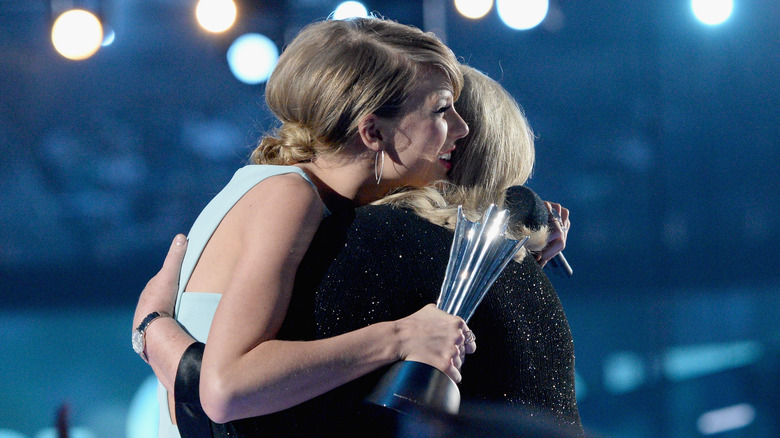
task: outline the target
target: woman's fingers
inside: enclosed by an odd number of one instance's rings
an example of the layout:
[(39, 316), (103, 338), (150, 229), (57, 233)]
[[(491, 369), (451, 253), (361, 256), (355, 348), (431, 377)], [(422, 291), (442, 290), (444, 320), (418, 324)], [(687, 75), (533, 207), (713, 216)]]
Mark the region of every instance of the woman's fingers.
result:
[(547, 207), (549, 212), (549, 220), (548, 225), (549, 233), (547, 245), (537, 254), (536, 259), (542, 267), (551, 259), (565, 248), (567, 236), (571, 225), (569, 217), (569, 210), (556, 203), (545, 201)]
[(460, 381), (461, 377), (460, 370), (466, 355), (474, 352), (476, 348), (475, 337), (462, 318), (447, 314), (431, 304), (403, 320), (399, 321), (403, 327), (410, 328), (404, 335), (405, 339), (401, 356), (404, 360), (412, 360), (426, 363), (437, 368), (446, 374), (456, 382)]
[(165, 258), (162, 268), (153, 278), (160, 283), (159, 287), (172, 288), (177, 288), (181, 266), (186, 252), (187, 244), (187, 238), (182, 234), (178, 234), (174, 239)]
[(464, 354), (473, 354), (476, 350), (476, 336), (470, 329), (465, 332), (464, 348), (463, 350)]
[(447, 371), (444, 371), (447, 376), (451, 378), (455, 383), (459, 383), (462, 379), (462, 375), (461, 375), (459, 367), (455, 367), (454, 365), (450, 365)]
[(174, 239), (169, 249), (162, 267), (158, 273), (150, 279), (141, 294), (137, 305), (133, 323), (135, 328), (145, 316), (154, 311), (163, 312), (173, 315), (178, 288), (180, 270), (187, 246), (187, 238), (180, 233)]

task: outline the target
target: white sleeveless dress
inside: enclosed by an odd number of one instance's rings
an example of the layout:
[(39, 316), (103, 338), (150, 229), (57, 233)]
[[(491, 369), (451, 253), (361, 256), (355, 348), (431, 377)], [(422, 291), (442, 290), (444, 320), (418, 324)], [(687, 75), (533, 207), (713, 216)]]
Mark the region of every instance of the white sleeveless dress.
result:
[[(175, 310), (175, 317), (184, 328), (197, 340), (205, 344), (214, 314), (221, 297), (220, 293), (196, 292), (183, 292), (206, 245), (224, 217), (241, 198), (253, 187), (268, 177), (291, 173), (299, 174), (316, 189), (309, 177), (300, 168), (293, 166), (247, 165), (236, 172), (230, 181), (209, 203), (200, 214), (194, 223), (188, 236), (188, 247), (183, 261)], [(168, 407), (168, 393), (164, 386), (158, 382), (158, 399), (160, 407), (159, 424), (159, 438), (181, 438), (177, 428), (172, 422)], [(324, 215), (329, 214), (326, 208)]]

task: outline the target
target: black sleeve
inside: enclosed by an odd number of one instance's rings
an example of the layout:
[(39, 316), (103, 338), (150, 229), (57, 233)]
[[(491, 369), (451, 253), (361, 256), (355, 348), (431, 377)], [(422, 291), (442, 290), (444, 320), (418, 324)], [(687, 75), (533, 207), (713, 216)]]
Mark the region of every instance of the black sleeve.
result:
[(205, 343), (195, 342), (187, 348), (182, 356), (178, 365), (174, 386), (175, 411), (177, 426), (182, 437), (191, 438), (212, 437), (212, 422), (205, 413), (200, 402), (199, 387), (201, 366)]

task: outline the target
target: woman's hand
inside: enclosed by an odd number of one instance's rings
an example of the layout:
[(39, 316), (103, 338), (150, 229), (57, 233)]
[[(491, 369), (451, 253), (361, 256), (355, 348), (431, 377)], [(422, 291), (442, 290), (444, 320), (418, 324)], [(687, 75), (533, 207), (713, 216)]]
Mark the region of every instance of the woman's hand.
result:
[[(164, 386), (168, 392), (170, 416), (171, 421), (175, 424), (175, 415), (173, 407), (173, 394), (175, 378), (179, 360), (186, 348), (195, 340), (186, 332), (171, 318), (158, 318), (148, 326), (145, 335), (145, 355), (157, 378)], [(141, 294), (134, 314), (133, 325), (134, 330), (146, 316), (153, 312), (158, 312), (173, 316), (177, 294), (181, 266), (187, 247), (187, 238), (180, 233), (173, 240), (161, 269), (155, 276), (150, 279)]]
[(565, 248), (567, 236), (571, 224), (569, 218), (569, 210), (556, 203), (544, 201), (550, 213), (549, 216), (549, 234), (547, 244), (536, 256), (540, 266), (544, 267), (547, 262), (558, 254)]
[(173, 316), (177, 294), (180, 269), (187, 246), (187, 238), (180, 233), (174, 239), (160, 271), (150, 279), (140, 296), (133, 319), (133, 328), (137, 327), (144, 318), (149, 314), (156, 311)]
[(448, 314), (436, 308), (434, 304), (430, 304), (415, 313), (396, 322), (396, 329), (401, 340), (399, 355), (401, 359), (422, 362), (437, 368), (449, 376), (454, 382), (460, 382), (461, 378), (460, 369), (466, 354), (472, 354), (476, 348), (475, 339), (462, 318)]

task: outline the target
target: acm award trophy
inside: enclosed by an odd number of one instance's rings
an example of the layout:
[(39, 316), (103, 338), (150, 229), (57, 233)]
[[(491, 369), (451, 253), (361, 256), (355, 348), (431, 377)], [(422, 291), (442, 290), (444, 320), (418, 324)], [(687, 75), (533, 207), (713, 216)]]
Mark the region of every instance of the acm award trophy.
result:
[[(461, 318), (468, 322), (490, 287), (508, 263), (527, 240), (528, 236), (519, 241), (504, 237), (509, 217), (508, 210), (498, 210), (494, 204), (486, 210), (480, 222), (472, 222), (466, 219), (460, 205), (447, 268), (436, 307)], [(392, 366), (365, 401), (403, 413), (411, 413), (422, 409), (439, 413), (458, 414), (460, 402), (460, 395), (457, 385), (447, 375), (430, 365), (413, 361), (400, 361)]]

